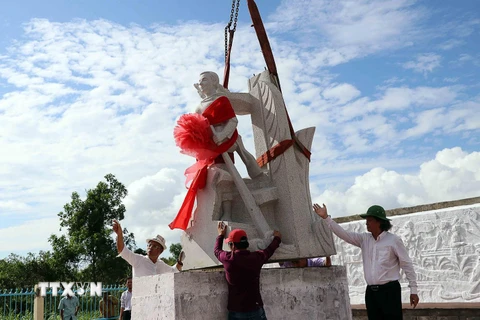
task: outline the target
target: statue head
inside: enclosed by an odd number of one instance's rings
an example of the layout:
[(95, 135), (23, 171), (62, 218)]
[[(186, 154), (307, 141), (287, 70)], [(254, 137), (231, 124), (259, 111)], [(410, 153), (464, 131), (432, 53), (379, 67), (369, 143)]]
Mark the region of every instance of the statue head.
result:
[(194, 85), (202, 99), (209, 97), (219, 92), (229, 92), (220, 85), (218, 75), (214, 72), (210, 71), (206, 71), (201, 73), (199, 78), (199, 82)]

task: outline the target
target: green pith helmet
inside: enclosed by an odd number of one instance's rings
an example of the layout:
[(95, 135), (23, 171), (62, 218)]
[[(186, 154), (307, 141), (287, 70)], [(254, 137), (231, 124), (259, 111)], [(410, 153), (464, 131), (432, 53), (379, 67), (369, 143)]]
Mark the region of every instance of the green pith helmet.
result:
[(359, 217), (365, 218), (369, 216), (377, 218), (385, 221), (389, 221), (390, 219), (387, 218), (386, 215), (384, 208), (378, 205), (372, 205), (367, 211), (367, 213), (359, 215), (361, 216)]

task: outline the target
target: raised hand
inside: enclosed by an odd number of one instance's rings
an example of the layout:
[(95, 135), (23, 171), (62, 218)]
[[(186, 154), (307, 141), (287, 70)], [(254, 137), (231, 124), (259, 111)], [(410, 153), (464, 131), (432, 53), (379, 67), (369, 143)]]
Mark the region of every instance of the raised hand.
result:
[(313, 208), (316, 214), (322, 218), (325, 219), (329, 216), (328, 215), (327, 208), (325, 204), (323, 204), (323, 207), (316, 203), (313, 206)]
[(112, 226), (113, 230), (117, 235), (121, 233), (122, 233), (122, 229), (120, 224), (118, 220), (114, 219), (113, 222)]
[(219, 223), (218, 221), (217, 230), (219, 235), (225, 236), (226, 232), (226, 226), (221, 220)]

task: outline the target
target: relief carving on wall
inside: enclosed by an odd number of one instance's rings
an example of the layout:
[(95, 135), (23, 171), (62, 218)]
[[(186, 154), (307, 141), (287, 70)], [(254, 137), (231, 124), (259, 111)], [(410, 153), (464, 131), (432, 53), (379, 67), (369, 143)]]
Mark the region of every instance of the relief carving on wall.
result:
[[(418, 294), (422, 303), (473, 302), (480, 302), (480, 204), (423, 212), (391, 217), (393, 227), (391, 231), (402, 238), (412, 260), (417, 274)], [(360, 248), (350, 245), (335, 237), (337, 254), (333, 259), (334, 264), (345, 265), (348, 273), (350, 296), (352, 304), (364, 304), (365, 283)], [(346, 230), (358, 232), (366, 232), (365, 220), (341, 224)], [(402, 299), (405, 304), (409, 300), (409, 289), (404, 275), (402, 275)]]

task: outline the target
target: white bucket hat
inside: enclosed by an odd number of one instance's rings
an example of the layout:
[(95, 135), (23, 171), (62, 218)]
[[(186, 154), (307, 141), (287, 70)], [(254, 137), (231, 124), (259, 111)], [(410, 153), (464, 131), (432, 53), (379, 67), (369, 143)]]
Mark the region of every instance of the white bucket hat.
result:
[(146, 240), (147, 244), (151, 241), (157, 242), (159, 244), (163, 247), (164, 251), (167, 250), (166, 243), (165, 245), (165, 240), (162, 236), (158, 235), (154, 238), (150, 238)]

